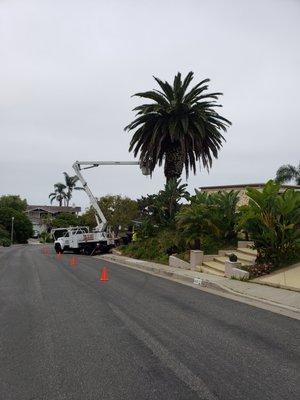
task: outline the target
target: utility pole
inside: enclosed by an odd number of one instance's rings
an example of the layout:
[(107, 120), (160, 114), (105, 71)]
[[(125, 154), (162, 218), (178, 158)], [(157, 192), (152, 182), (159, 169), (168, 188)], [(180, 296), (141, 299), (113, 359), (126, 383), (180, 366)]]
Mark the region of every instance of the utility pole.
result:
[(14, 222), (14, 217), (12, 217), (11, 220), (11, 244), (13, 244), (13, 236)]

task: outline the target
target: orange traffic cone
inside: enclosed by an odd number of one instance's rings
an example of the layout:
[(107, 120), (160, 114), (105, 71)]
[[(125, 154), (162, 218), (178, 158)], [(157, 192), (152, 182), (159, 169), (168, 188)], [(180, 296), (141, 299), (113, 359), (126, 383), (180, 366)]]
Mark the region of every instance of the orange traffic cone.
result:
[(49, 255), (49, 248), (47, 247), (43, 247), (42, 253), (45, 255)]
[(104, 267), (101, 272), (100, 279), (100, 281), (105, 282), (103, 281), (107, 281), (109, 280), (108, 277), (108, 271), (106, 267)]
[(69, 265), (73, 267), (76, 267), (78, 263), (77, 260), (78, 259), (74, 256), (72, 256), (69, 262)]

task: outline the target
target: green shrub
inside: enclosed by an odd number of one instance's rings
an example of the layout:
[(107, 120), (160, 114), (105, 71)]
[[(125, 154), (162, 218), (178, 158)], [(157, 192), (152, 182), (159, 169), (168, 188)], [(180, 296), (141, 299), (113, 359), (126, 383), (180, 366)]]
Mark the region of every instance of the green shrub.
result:
[(291, 189), (287, 189), (284, 193), (280, 193), (280, 185), (271, 180), (265, 185), (261, 193), (258, 189), (248, 188), (246, 193), (249, 197), (249, 204), (240, 208), (239, 223), (239, 228), (246, 230), (253, 241), (258, 253), (257, 259), (258, 263), (271, 263), (276, 267), (292, 262), (299, 256), (300, 248), (300, 231), (299, 227), (300, 221), (300, 193)]
[(8, 230), (6, 229), (5, 228), (3, 225), (0, 225), (0, 238), (8, 238), (8, 239), (10, 238), (10, 234)]
[(0, 246), (7, 247), (8, 247), (12, 244), (11, 243), (10, 239), (4, 237), (0, 237)]
[(42, 232), (40, 236), (40, 243), (52, 243), (53, 241), (53, 240), (49, 233), (45, 232)]
[(190, 198), (190, 204), (185, 206), (177, 213), (176, 218), (178, 228), (182, 231), (182, 235), (186, 238), (186, 242), (191, 246), (200, 246), (203, 251), (211, 253), (217, 251), (217, 245), (236, 242), (237, 234), (236, 227), (237, 217), (236, 208), (238, 200), (238, 193), (233, 191), (227, 192), (220, 192), (209, 194), (196, 191), (196, 195)]
[(177, 248), (180, 253), (185, 250), (184, 242), (182, 238), (176, 231), (170, 229), (166, 229), (156, 233), (158, 234), (154, 237), (143, 238), (139, 237), (137, 242), (133, 242), (126, 246), (121, 246), (120, 249), (122, 253), (135, 258), (154, 261), (162, 263), (168, 264), (168, 260), (169, 256), (167, 252), (169, 248), (173, 246)]

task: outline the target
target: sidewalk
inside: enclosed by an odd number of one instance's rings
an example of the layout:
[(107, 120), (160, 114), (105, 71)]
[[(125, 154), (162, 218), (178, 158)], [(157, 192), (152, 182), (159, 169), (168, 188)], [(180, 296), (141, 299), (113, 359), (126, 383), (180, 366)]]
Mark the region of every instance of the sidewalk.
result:
[(100, 255), (94, 257), (126, 266), (135, 268), (140, 270), (186, 282), (204, 287), (221, 290), (233, 294), (245, 297), (249, 299), (262, 301), (269, 304), (274, 305), (296, 312), (300, 312), (300, 292), (266, 286), (250, 282), (246, 282), (230, 279), (223, 277), (194, 271), (171, 267), (162, 264), (134, 259), (129, 257), (113, 254)]

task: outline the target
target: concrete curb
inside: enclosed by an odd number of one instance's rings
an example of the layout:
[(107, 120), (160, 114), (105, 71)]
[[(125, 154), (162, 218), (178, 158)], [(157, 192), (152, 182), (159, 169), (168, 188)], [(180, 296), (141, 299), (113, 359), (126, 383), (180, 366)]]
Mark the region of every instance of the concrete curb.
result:
[[(138, 270), (142, 272), (146, 272), (169, 279), (173, 279), (179, 282), (190, 284), (190, 285), (195, 287), (200, 286), (203, 288), (212, 289), (230, 294), (236, 296), (243, 297), (243, 298), (263, 303), (272, 306), (280, 308), (284, 310), (291, 311), (295, 313), (300, 315), (300, 309), (298, 308), (286, 305), (273, 301), (249, 295), (233, 289), (219, 283), (213, 282), (206, 278), (189, 277), (180, 273), (176, 273), (176, 271), (168, 271), (166, 265), (166, 270), (158, 265), (152, 267), (145, 265), (140, 264), (133, 259), (128, 262), (128, 257), (121, 256), (115, 257), (111, 255), (99, 256), (94, 256), (96, 258), (121, 265), (130, 268)], [(117, 257), (125, 257), (121, 260)]]

